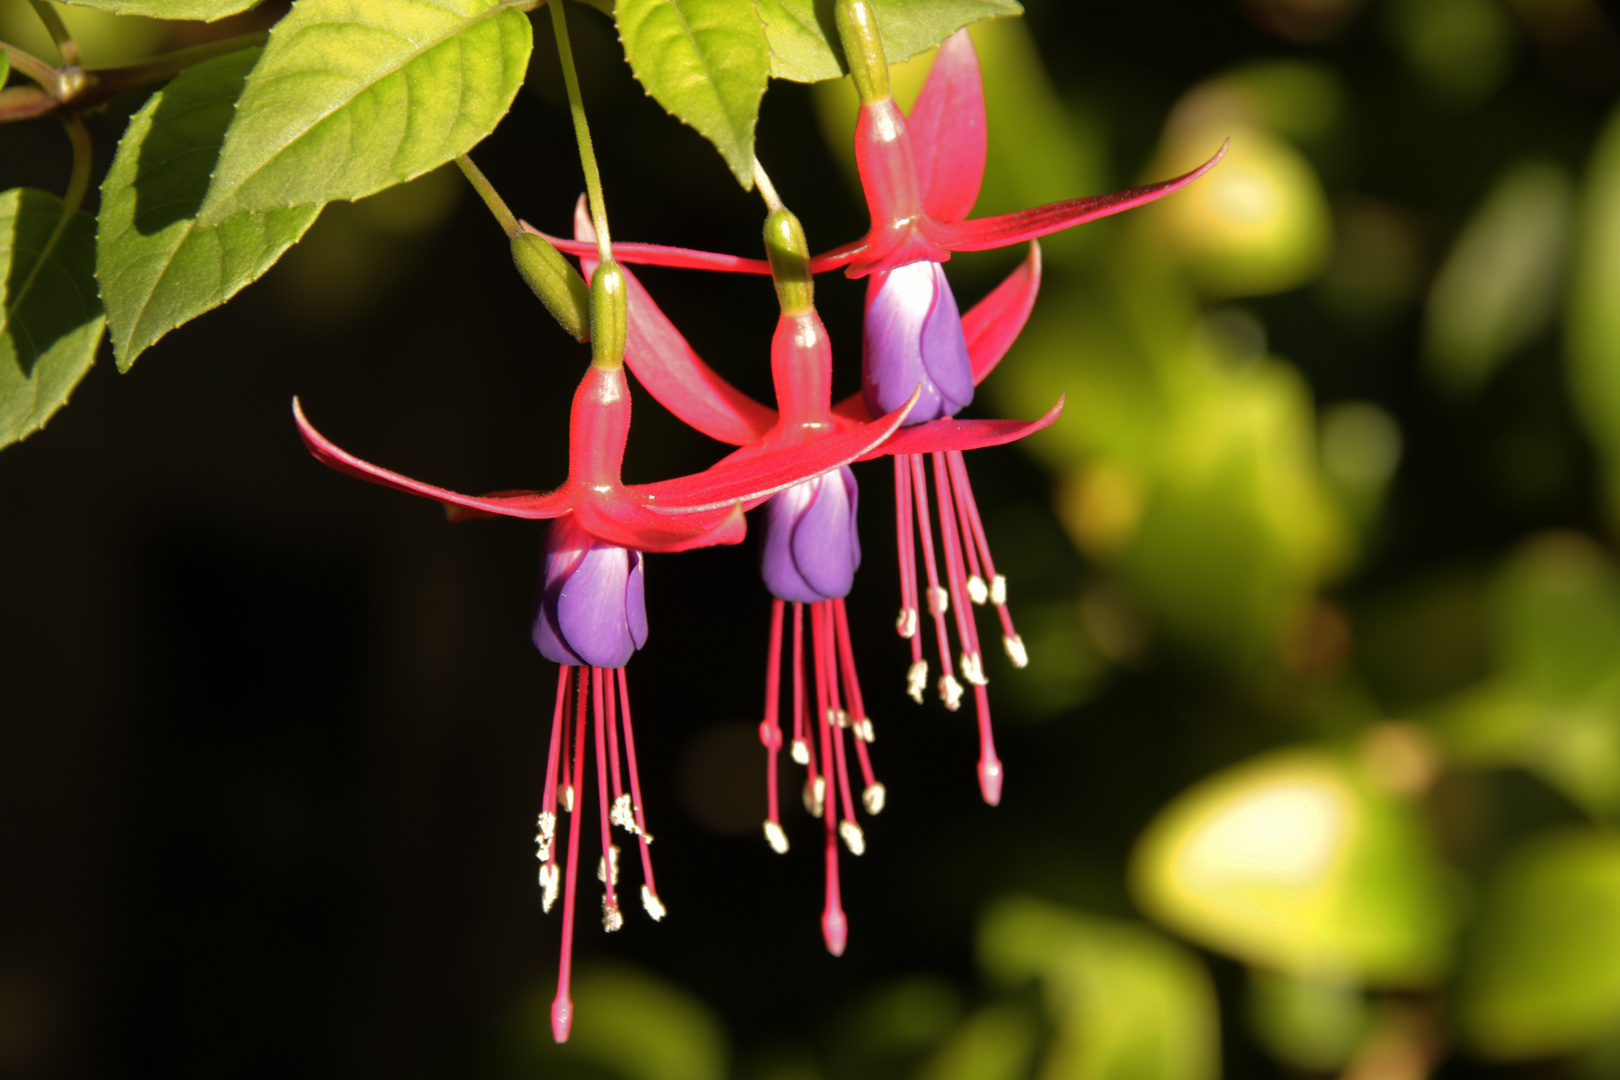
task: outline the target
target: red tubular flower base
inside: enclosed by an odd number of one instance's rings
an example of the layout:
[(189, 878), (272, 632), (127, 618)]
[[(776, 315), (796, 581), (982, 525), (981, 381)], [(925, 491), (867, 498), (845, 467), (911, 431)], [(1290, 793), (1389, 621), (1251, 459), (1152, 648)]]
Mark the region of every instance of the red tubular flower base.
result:
[[(867, 745), (874, 739), (873, 725), (863, 706), (843, 599), (808, 604), (792, 603), (792, 758), (807, 770), (802, 799), (808, 813), (825, 821), (824, 843), (826, 878), (822, 931), (829, 953), (842, 956), (847, 943), (847, 920), (840, 903), (838, 841), (857, 857), (865, 852), (865, 834), (856, 821), (844, 732), (849, 730), (863, 782), (861, 802), (868, 816), (880, 813), (886, 802), (886, 788), (875, 779)], [(777, 768), (784, 737), (780, 721), (781, 659), (786, 601), (775, 599), (772, 606), (766, 701), (759, 736), (767, 751), (767, 813), (764, 835), (775, 852), (785, 853), (790, 845), (780, 819)], [(810, 712), (812, 687), (806, 679), (805, 615), (809, 611), (814, 712)]]
[[(569, 993), (581, 827), (587, 718), (591, 722), (595, 751), (601, 843), (597, 874), (605, 889), (602, 904), (604, 931), (620, 930), (624, 922), (617, 895), (620, 848), (611, 842), (613, 826), (637, 837), (643, 870), (642, 903), (650, 918), (661, 920), (666, 910), (657, 893), (648, 849), (653, 837), (647, 832), (635, 755), (632, 723), (624, 669), (560, 667), (544, 789), (536, 839), (543, 908), (549, 913), (561, 891), (563, 905), (558, 990), (550, 1013), (554, 1038), (560, 1043), (568, 1039), (573, 1009)], [(569, 814), (566, 873), (559, 868), (557, 827), (560, 813)], [(628, 766), (628, 789), (624, 786), (621, 764), (620, 725), (624, 763)]]

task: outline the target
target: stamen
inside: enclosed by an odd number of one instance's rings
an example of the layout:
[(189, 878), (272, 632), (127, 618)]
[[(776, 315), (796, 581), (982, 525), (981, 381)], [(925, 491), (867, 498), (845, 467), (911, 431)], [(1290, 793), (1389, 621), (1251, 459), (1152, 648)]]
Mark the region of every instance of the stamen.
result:
[(810, 760), (809, 745), (804, 739), (795, 739), (792, 744), (791, 751), (791, 756), (794, 762), (800, 765), (808, 765)]
[(651, 863), (649, 847), (654, 838), (647, 829), (640, 791), (628, 690), (624, 668), (619, 668), (615, 676), (620, 700), (620, 717), (623, 727), (623, 742), (630, 781), (635, 830), (638, 837), (644, 880), (644, 907), (646, 893), (651, 893), (656, 900), (656, 887)]
[(566, 812), (572, 814), (575, 809), (575, 786), (571, 783), (563, 786), (560, 794), (563, 807)]
[(1007, 583), (1005, 577), (997, 573), (961, 451), (946, 451), (952, 482), (963, 516), (970, 526), (964, 530), (970, 537), (972, 545), (977, 547), (986, 575), (991, 579), (990, 600), (996, 607), (1002, 625), (1004, 637), (1018, 637), (1007, 606)]
[[(984, 605), (989, 598), (990, 593), (982, 577), (975, 573), (971, 573), (968, 578), (966, 583), (969, 596), (974, 604), (980, 606)], [(968, 546), (966, 551), (971, 560), (973, 554), (973, 546)]]
[(946, 589), (931, 585), (928, 592), (930, 613), (935, 616), (941, 616), (949, 612), (949, 595)]
[(551, 862), (555, 837), (556, 814), (549, 811), (543, 811), (538, 815), (536, 840), (537, 846), (537, 858), (543, 865)]
[(960, 703), (965, 689), (953, 675), (947, 674), (941, 677), (938, 684), (939, 695), (947, 710), (955, 712), (960, 708)]
[(829, 720), (842, 729), (848, 729), (850, 725), (849, 715), (847, 710), (840, 708), (835, 710)]
[(821, 775), (806, 780), (803, 791), (803, 801), (806, 811), (813, 817), (821, 817), (825, 808), (826, 781)]
[(601, 835), (601, 848), (606, 866), (599, 865), (598, 878), (604, 883), (604, 926), (608, 923), (607, 911), (618, 909), (614, 890), (618, 879), (616, 849), (611, 840), (607, 769), (606, 734), (606, 707), (603, 683), (608, 679), (607, 669), (593, 668), (593, 714)]
[(815, 779), (817, 772), (812, 745), (809, 738), (807, 689), (804, 674), (803, 604), (795, 602), (793, 606), (794, 621), (793, 628), (794, 741), (791, 755), (795, 762), (806, 767), (810, 782)]
[(641, 888), (641, 897), (644, 908), (654, 921), (660, 921), (667, 913), (667, 909), (657, 896), (645, 883)]
[(854, 825), (854, 803), (851, 792), (843, 729), (847, 726), (847, 714), (840, 703), (836, 651), (836, 622), (833, 602), (823, 601), (813, 607), (816, 657), (822, 683), (826, 686), (828, 704), (827, 713), (833, 749), (843, 819), (846, 824)]
[(867, 786), (863, 792), (862, 797), (863, 804), (868, 814), (874, 816), (880, 813), (886, 804), (886, 787), (881, 783), (876, 782)]
[[(940, 586), (933, 542), (931, 518), (927, 502), (927, 487), (920, 454), (906, 455), (912, 475), (911, 485), (916, 512), (917, 532), (922, 545), (930, 599), (929, 607), (934, 622), (940, 660), (943, 673), (940, 683), (941, 695), (947, 702), (947, 707), (952, 708), (944, 687), (957, 684), (952, 671), (948, 636), (944, 617), (946, 600), (940, 599), (946, 595)], [(920, 657), (920, 641), (914, 644), (913, 671)]]
[(1007, 599), (1007, 579), (1004, 575), (996, 574), (993, 579), (990, 591), (990, 599), (997, 606), (1005, 606)]
[(910, 639), (916, 635), (918, 620), (918, 611), (914, 608), (908, 607), (901, 610), (896, 621), (896, 628), (900, 637)]
[(780, 679), (784, 601), (773, 597), (766, 677), (766, 700), (764, 718), (760, 727), (760, 738), (768, 752), (767, 767), (767, 802), (768, 806), (767, 839), (770, 840), (769, 825), (779, 823), (778, 777), (777, 760), (782, 743), (782, 735), (779, 723)]
[(907, 674), (907, 693), (917, 704), (922, 704), (928, 677), (928, 664), (926, 660), (916, 660), (909, 666)]
[(608, 850), (608, 857), (604, 859), (599, 858), (597, 873), (598, 880), (608, 884), (607, 868), (611, 866), (611, 884), (617, 886), (619, 879), (619, 858), (620, 850), (617, 845), (611, 845)]
[(917, 637), (919, 607), (917, 593), (913, 515), (909, 468), (906, 455), (896, 455), (894, 459), (895, 477), (897, 543), (899, 569), (901, 584), (901, 610), (896, 625), (899, 635), (913, 642), (913, 660), (920, 658), (920, 642)]
[(845, 820), (839, 824), (838, 831), (846, 846), (854, 856), (864, 855), (865, 847), (864, 834), (860, 827), (852, 821)]
[[(569, 996), (578, 858), (580, 843), (580, 815), (572, 814), (569, 823), (568, 860), (562, 921), (562, 946), (559, 963), (558, 990), (551, 1008), (551, 1024), (555, 1041), (561, 1043), (567, 1040), (572, 1018), (572, 1003)], [(571, 742), (573, 751), (572, 788), (582, 784), (585, 710), (581, 708), (578, 712)], [(579, 672), (580, 693), (582, 703), (590, 680), (589, 669), (581, 668)]]
[(539, 878), (539, 884), (542, 890), (543, 913), (549, 913), (557, 899), (559, 884), (559, 870), (555, 862), (549, 862), (540, 867)]
[(559, 666), (558, 683), (548, 749), (546, 772), (542, 798), (542, 808), (537, 820), (537, 857), (542, 864), (540, 881), (543, 888), (545, 882), (544, 865), (553, 864), (557, 818), (556, 809), (558, 771), (560, 746), (564, 729), (568, 727), (567, 709), (570, 697), (572, 666)]
[(789, 848), (788, 840), (782, 827), (778, 821), (768, 820), (764, 822), (764, 834), (768, 843), (777, 854), (785, 854)]
[(604, 932), (615, 932), (623, 927), (623, 917), (621, 911), (611, 897), (604, 896), (602, 902), (602, 917)]
[(874, 728), (871, 719), (862, 717), (853, 727), (854, 736), (863, 743), (869, 744), (873, 742), (875, 738)]
[(1019, 635), (1003, 635), (1004, 648), (1012, 663), (1019, 668), (1027, 667), (1029, 660), (1026, 648)]
[(612, 804), (610, 812), (610, 819), (612, 824), (632, 834), (640, 832), (631, 813), (631, 798), (629, 794), (625, 793), (619, 795)]
[(974, 685), (986, 685), (988, 681), (983, 671), (982, 657), (977, 653), (965, 652), (961, 654), (960, 660), (963, 676), (968, 682)]

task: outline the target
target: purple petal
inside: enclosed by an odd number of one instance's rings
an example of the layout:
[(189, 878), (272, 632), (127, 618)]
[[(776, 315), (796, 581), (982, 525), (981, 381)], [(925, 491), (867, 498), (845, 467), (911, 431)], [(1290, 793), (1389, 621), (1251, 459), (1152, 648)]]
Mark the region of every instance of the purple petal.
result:
[(880, 413), (899, 407), (921, 383), (923, 394), (906, 419), (906, 426), (952, 415), (973, 399), (972, 368), (956, 304), (940, 264), (923, 260), (888, 272), (868, 290), (863, 343), (863, 396), (869, 410)]
[(800, 573), (793, 554), (794, 525), (816, 496), (815, 480), (798, 484), (774, 495), (764, 505), (760, 567), (763, 580), (773, 596), (791, 602), (812, 603), (826, 598), (813, 589)]
[(630, 568), (625, 595), (625, 610), (629, 633), (637, 651), (644, 646), (648, 637), (648, 626), (644, 595), (644, 571), (645, 561), (643, 553), (629, 549)]
[(848, 595), (861, 558), (855, 523), (857, 489), (853, 475), (846, 467), (778, 493), (766, 504), (760, 571), (769, 591), (778, 598), (796, 602), (811, 603)]
[(542, 578), (535, 608), (531, 638), (543, 656), (558, 663), (612, 668), (622, 666), (647, 639), (642, 553), (597, 541), (583, 531), (571, 515), (558, 520), (548, 531)]

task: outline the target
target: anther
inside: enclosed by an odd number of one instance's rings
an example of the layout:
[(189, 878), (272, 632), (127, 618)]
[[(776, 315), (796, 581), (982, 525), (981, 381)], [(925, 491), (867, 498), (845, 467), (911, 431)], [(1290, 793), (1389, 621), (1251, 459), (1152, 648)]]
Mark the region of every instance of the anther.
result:
[(1003, 637), (1005, 651), (1014, 665), (1019, 668), (1027, 667), (1029, 660), (1026, 648), (1019, 634), (1010, 634)]
[(970, 652), (964, 651), (960, 656), (963, 677), (970, 683), (974, 685), (987, 685), (987, 679), (983, 671), (983, 664), (981, 655), (977, 652)]
[(615, 932), (623, 927), (623, 916), (617, 905), (608, 898), (604, 896), (602, 917), (604, 932)]
[(839, 834), (849, 851), (854, 855), (859, 856), (863, 854), (865, 850), (864, 834), (860, 827), (853, 822), (847, 820), (840, 823), (838, 829)]
[(917, 704), (922, 704), (924, 692), (928, 677), (928, 664), (926, 660), (919, 660), (914, 662), (909, 666), (907, 674), (907, 693)]
[(934, 586), (928, 589), (930, 613), (935, 616), (941, 616), (948, 612), (949, 606), (949, 592), (942, 587)]
[(611, 823), (634, 834), (637, 830), (631, 808), (630, 795), (626, 792), (615, 799), (610, 810), (610, 819)]
[(807, 782), (803, 790), (803, 800), (806, 811), (813, 817), (820, 817), (823, 813), (825, 806), (825, 797), (826, 783), (825, 778), (818, 776), (812, 781)]
[(1005, 604), (1007, 599), (1007, 580), (1004, 574), (996, 574), (992, 581), (990, 589), (990, 599), (993, 604), (999, 606)]
[(968, 593), (973, 604), (978, 605), (984, 605), (989, 597), (990, 593), (983, 579), (979, 575), (975, 574), (968, 577), (966, 584)]
[[(619, 876), (619, 858), (620, 850), (617, 845), (609, 845), (607, 860), (599, 859), (597, 875), (599, 881), (614, 887), (618, 884)], [(611, 870), (611, 884), (608, 880), (607, 874), (609, 866)]]
[(778, 822), (767, 819), (764, 823), (764, 832), (767, 842), (776, 853), (785, 854), (789, 848), (789, 843), (784, 831)]
[(853, 732), (856, 738), (866, 743), (872, 743), (875, 739), (874, 727), (870, 718), (864, 717), (853, 724)]
[(641, 888), (641, 897), (644, 908), (654, 921), (660, 921), (667, 914), (667, 910), (658, 897), (645, 883)]
[(560, 800), (565, 811), (570, 813), (574, 812), (575, 806), (575, 794), (573, 786), (569, 784), (561, 786), (560, 793)]
[(959, 709), (964, 689), (958, 680), (952, 675), (947, 674), (941, 677), (938, 684), (939, 695), (948, 711), (955, 711)]
[(867, 813), (874, 816), (880, 813), (886, 804), (886, 788), (881, 782), (875, 782), (865, 788), (862, 794), (862, 801)]
[(849, 715), (847, 711), (843, 709), (829, 710), (830, 714), (829, 720), (840, 728), (847, 729), (850, 727)]
[(794, 762), (800, 765), (807, 765), (809, 761), (809, 750), (807, 741), (803, 739), (794, 739), (791, 748), (791, 756)]
[(896, 630), (902, 638), (910, 639), (916, 634), (918, 622), (918, 613), (916, 609), (907, 607), (901, 610), (896, 622)]
[(550, 862), (555, 836), (556, 817), (554, 813), (547, 811), (539, 814), (537, 824), (538, 829), (536, 837), (537, 849), (537, 858), (543, 863)]
[(540, 868), (539, 875), (539, 884), (542, 890), (543, 911), (549, 913), (558, 896), (560, 877), (559, 867), (554, 863), (547, 863)]

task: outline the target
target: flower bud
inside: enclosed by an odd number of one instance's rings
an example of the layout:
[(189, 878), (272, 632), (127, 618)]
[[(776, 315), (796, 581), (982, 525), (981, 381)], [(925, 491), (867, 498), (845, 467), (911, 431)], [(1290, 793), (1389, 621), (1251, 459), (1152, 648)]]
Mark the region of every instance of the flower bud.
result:
[(612, 259), (602, 262), (593, 275), (590, 286), (590, 311), (592, 342), (592, 362), (597, 368), (616, 369), (623, 365), (627, 331), (628, 302), (626, 281), (622, 271)]
[(533, 616), (532, 641), (544, 657), (560, 664), (621, 668), (647, 640), (642, 552), (597, 541), (584, 531), (570, 514), (557, 519), (548, 527), (542, 570)]
[(587, 286), (577, 271), (556, 248), (541, 236), (527, 231), (518, 231), (511, 236), (511, 255), (519, 273), (563, 329), (578, 341), (583, 342), (590, 338)]
[(808, 603), (843, 597), (850, 592), (861, 557), (856, 525), (858, 490), (854, 475), (847, 466), (779, 492), (765, 504), (761, 572), (768, 590), (780, 600)]
[(904, 405), (919, 384), (923, 387), (921, 397), (906, 419), (907, 426), (954, 415), (972, 401), (974, 390), (972, 367), (958, 308), (940, 263), (921, 260), (874, 277), (866, 305), (863, 346), (863, 398), (872, 415), (882, 415)]
[(795, 315), (807, 312), (813, 307), (813, 278), (809, 266), (809, 250), (802, 227), (796, 216), (786, 209), (777, 209), (768, 216), (764, 231), (764, 240), (781, 309), (784, 314)]

